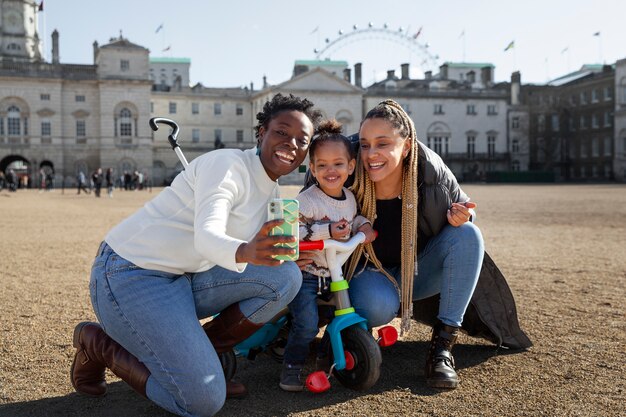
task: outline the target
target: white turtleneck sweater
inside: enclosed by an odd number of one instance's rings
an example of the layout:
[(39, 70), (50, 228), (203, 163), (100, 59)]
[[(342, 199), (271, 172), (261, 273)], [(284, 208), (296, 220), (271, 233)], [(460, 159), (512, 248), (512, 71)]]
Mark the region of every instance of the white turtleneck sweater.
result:
[(138, 211), (113, 228), (104, 239), (117, 254), (140, 267), (178, 274), (206, 271), (216, 265), (234, 271), (243, 272), (247, 264), (234, 261), (237, 247), (253, 238), (267, 219), (267, 203), (279, 196), (278, 184), (269, 178), (254, 149), (244, 150), (224, 149), (205, 154), (193, 160), (187, 169), (179, 174), (170, 185)]

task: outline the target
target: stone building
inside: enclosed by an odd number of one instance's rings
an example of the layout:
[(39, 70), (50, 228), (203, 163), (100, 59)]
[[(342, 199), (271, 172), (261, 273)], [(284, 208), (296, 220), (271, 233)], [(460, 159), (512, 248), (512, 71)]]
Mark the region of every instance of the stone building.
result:
[[(512, 169), (507, 123), (510, 94), (510, 86), (506, 83), (496, 84), (493, 80), (493, 64), (445, 63), (440, 68), (440, 72), (434, 75), (427, 71), (424, 79), (409, 79), (409, 64), (402, 64), (400, 77), (396, 76), (394, 71), (389, 71), (386, 79), (367, 88), (364, 98), (364, 112), (386, 98), (391, 98), (400, 103), (413, 120), (418, 138), (441, 156), (458, 178), (465, 180), (476, 180), (484, 177), (488, 172), (501, 171), (508, 171)], [(515, 170), (525, 169), (518, 160)]]

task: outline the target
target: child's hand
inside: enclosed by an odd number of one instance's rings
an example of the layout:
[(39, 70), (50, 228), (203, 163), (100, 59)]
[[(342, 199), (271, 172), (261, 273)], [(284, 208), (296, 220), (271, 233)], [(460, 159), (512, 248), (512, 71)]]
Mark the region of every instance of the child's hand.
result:
[(376, 239), (377, 235), (377, 234), (372, 227), (370, 223), (365, 223), (359, 227), (357, 231), (359, 232), (363, 232), (365, 234), (366, 238), (364, 242), (365, 243), (370, 243)]
[(350, 233), (350, 229), (349, 224), (345, 219), (340, 221), (336, 222), (330, 224), (330, 232), (331, 238), (339, 240), (343, 240), (349, 237)]

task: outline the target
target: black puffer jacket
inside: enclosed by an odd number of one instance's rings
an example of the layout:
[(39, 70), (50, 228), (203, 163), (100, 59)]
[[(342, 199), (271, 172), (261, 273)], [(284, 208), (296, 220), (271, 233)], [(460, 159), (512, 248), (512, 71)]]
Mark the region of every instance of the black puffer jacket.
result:
[[(497, 345), (513, 349), (527, 349), (533, 344), (519, 326), (514, 298), (504, 277), (489, 255), (486, 252), (477, 285), (462, 324), (462, 329), (471, 336), (481, 337), (491, 341)], [(419, 245), (422, 249), (428, 240), (439, 233), (448, 223), (446, 213), (453, 202), (466, 202), (470, 199), (461, 189), (455, 177), (439, 156), (419, 141), (418, 165), (419, 195), (418, 225), (419, 229)], [(438, 313), (439, 295), (425, 299), (414, 301), (414, 319), (429, 325), (434, 325)], [(359, 143), (358, 134), (354, 134), (350, 139), (357, 153)], [(305, 188), (313, 184), (313, 177), (307, 172), (305, 183)], [(346, 186), (352, 185), (353, 177), (347, 181)]]

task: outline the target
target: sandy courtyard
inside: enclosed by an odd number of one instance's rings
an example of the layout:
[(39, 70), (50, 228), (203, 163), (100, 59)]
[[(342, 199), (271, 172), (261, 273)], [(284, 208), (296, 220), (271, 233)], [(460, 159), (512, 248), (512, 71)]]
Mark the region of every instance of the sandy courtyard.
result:
[[(334, 379), (332, 389), (323, 395), (283, 393), (278, 387), (280, 366), (267, 356), (261, 355), (254, 362), (239, 360), (238, 378), (247, 383), (251, 394), (244, 400), (228, 400), (219, 416), (382, 416), (625, 416), (626, 395), (626, 185), (468, 185), (463, 188), (479, 204), (477, 224), (484, 233), (486, 247), (507, 278), (516, 300), (521, 325), (535, 344), (530, 350), (513, 354), (463, 334), (454, 350), (462, 385), (453, 392), (437, 392), (425, 387), (422, 372), (430, 329), (416, 324), (408, 336), (384, 351), (381, 378), (370, 391), (361, 393), (345, 389)], [(164, 416), (171, 415), (136, 394), (127, 386), (109, 373), (109, 395), (98, 400), (75, 394), (68, 377), (72, 357), (71, 334), (76, 322), (95, 319), (88, 297), (88, 277), (92, 259), (106, 231), (157, 193), (116, 191), (113, 199), (76, 195), (74, 189), (44, 193), (34, 191), (0, 192), (0, 416)], [(294, 195), (293, 186), (283, 194)]]

